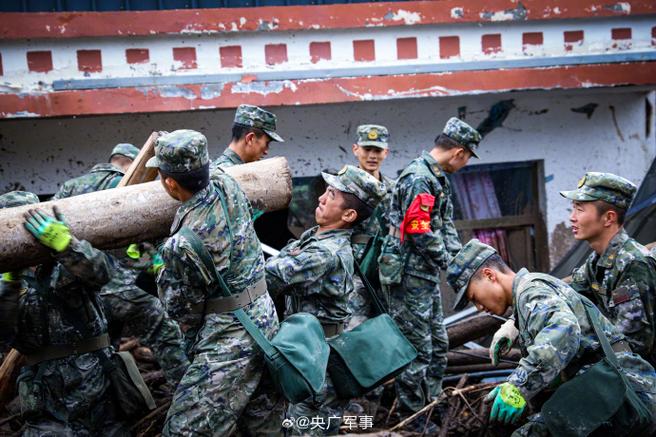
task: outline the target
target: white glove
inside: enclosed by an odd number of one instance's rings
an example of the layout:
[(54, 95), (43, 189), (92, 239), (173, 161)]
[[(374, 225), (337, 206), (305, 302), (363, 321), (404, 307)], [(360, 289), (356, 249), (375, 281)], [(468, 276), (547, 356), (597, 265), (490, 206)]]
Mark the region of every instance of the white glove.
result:
[(514, 343), (519, 335), (519, 332), (515, 326), (515, 321), (511, 318), (504, 323), (496, 332), (493, 337), (489, 350), (489, 355), (493, 366), (497, 366), (499, 362), (500, 357), (508, 353)]

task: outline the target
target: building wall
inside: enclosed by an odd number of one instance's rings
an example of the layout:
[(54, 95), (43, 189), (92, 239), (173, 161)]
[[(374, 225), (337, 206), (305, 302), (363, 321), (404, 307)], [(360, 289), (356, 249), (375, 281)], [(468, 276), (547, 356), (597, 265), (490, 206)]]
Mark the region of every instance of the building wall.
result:
[[(450, 115), (464, 114), (466, 120), (477, 127), (487, 117), (491, 129), (481, 146), (481, 163), (503, 162), (544, 159), (547, 212), (547, 227), (550, 235), (552, 263), (565, 253), (572, 241), (568, 226), (569, 202), (559, 196), (558, 191), (575, 187), (578, 180), (586, 171), (606, 171), (621, 174), (639, 185), (656, 154), (653, 113), (653, 94), (617, 89), (607, 91), (539, 92), (444, 98), (434, 98), (308, 106), (273, 108), (279, 118), (279, 130), (287, 142), (273, 145), (270, 154), (287, 156), (295, 176), (315, 175), (324, 168), (338, 169), (345, 163), (354, 162), (350, 150), (357, 124), (378, 123), (389, 127), (391, 134), (391, 153), (384, 165), (384, 172), (393, 175), (424, 149), (428, 149)], [(233, 110), (210, 110), (182, 113), (167, 113), (38, 120), (8, 120), (0, 122), (0, 191), (22, 188), (42, 194), (53, 193), (60, 183), (85, 171), (97, 162), (105, 161), (114, 143), (128, 141), (140, 145), (152, 130), (196, 129), (207, 135), (212, 156), (218, 155), (229, 141)]]

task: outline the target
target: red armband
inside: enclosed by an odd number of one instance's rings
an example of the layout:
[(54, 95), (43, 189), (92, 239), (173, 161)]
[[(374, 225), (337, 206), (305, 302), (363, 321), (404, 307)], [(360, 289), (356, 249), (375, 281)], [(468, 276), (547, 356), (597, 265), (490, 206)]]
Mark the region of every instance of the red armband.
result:
[(427, 193), (423, 193), (416, 196), (409, 207), (406, 211), (405, 215), (400, 227), (400, 240), (403, 242), (405, 234), (419, 234), (431, 232), (430, 221), (430, 214), (434, 208), (435, 198), (433, 195)]

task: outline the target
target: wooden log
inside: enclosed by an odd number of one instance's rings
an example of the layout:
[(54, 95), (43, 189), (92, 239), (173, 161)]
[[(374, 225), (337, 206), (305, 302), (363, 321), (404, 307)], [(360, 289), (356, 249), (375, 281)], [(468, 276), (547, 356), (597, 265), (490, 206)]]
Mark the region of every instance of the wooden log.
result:
[(14, 349), (11, 349), (5, 357), (0, 368), (0, 410), (4, 410), (5, 406), (16, 395), (16, 386), (15, 382), (18, 375), (18, 371), (22, 367), (24, 360), (24, 356)]
[(450, 374), (463, 374), (468, 373), (488, 371), (510, 369), (517, 367), (517, 363), (511, 363), (501, 362), (496, 366), (492, 366), (492, 364), (476, 364), (457, 366), (447, 366), (445, 373)]
[(485, 315), (480, 315), (464, 321), (447, 328), (447, 333), (449, 340), (449, 348), (452, 349), (473, 340), (492, 334), (501, 326), (502, 322), (501, 320)]
[(146, 162), (155, 155), (155, 144), (159, 135), (157, 132), (153, 132), (148, 138), (126, 173), (117, 186), (121, 187), (138, 184), (146, 182), (153, 181), (157, 178), (158, 173), (156, 168), (151, 168), (145, 167)]
[[(490, 364), (489, 349), (484, 349), (462, 350), (464, 351), (450, 350), (447, 354), (448, 366), (456, 366), (476, 364)], [(521, 357), (521, 352), (517, 349), (511, 349), (507, 354), (501, 357), (502, 360), (507, 361), (512, 361), (517, 362)]]
[[(23, 227), (25, 211), (38, 207), (51, 213), (53, 205), (57, 205), (65, 216), (73, 234), (79, 239), (87, 240), (95, 247), (102, 249), (122, 247), (132, 243), (148, 240), (155, 240), (167, 236), (175, 213), (181, 203), (170, 197), (164, 190), (160, 182), (156, 181), (91, 193), (69, 198), (0, 210), (0, 235), (4, 236), (0, 249), (0, 264), (5, 271), (17, 270), (32, 265), (39, 264), (51, 259), (49, 250), (37, 242)], [(286, 208), (291, 198), (291, 174), (285, 158), (278, 157), (227, 168), (226, 172), (236, 179), (254, 207), (263, 211), (272, 211)]]

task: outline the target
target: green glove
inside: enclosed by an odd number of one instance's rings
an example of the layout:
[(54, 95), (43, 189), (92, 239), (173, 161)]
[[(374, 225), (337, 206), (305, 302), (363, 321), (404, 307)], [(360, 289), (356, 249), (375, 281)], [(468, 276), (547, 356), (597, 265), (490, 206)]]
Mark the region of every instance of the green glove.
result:
[(159, 252), (156, 252), (153, 257), (151, 267), (149, 267), (148, 272), (156, 276), (157, 276), (159, 272), (164, 266), (164, 262)]
[(72, 238), (68, 227), (64, 221), (63, 215), (61, 215), (55, 206), (53, 212), (57, 218), (52, 217), (40, 209), (30, 210), (25, 214), (25, 220), (24, 227), (42, 244), (58, 252), (61, 252), (67, 249)]
[(526, 405), (526, 402), (517, 387), (507, 382), (498, 386), (488, 394), (485, 400), (488, 401), (494, 400), (490, 415), (490, 419), (505, 423), (515, 423), (522, 413)]
[(140, 253), (139, 245), (136, 243), (131, 243), (126, 250), (126, 254), (132, 259), (138, 260), (141, 256), (141, 251)]
[(14, 271), (12, 272), (8, 272), (2, 273), (2, 281), (7, 282), (12, 282), (19, 281), (21, 278), (21, 271)]

